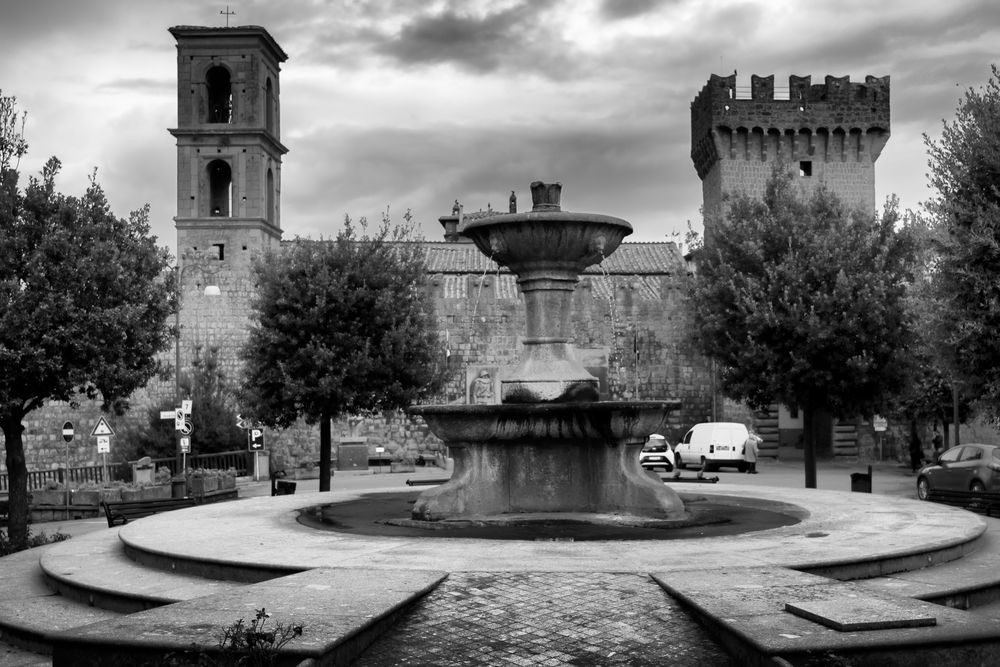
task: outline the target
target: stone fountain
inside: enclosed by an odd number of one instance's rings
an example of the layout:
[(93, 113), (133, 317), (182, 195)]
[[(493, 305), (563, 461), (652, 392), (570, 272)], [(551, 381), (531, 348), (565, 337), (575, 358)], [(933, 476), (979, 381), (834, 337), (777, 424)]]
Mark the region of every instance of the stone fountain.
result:
[(581, 272), (609, 256), (633, 229), (626, 220), (598, 214), (563, 212), (560, 206), (561, 184), (531, 183), (533, 209), (529, 212), (498, 215), (471, 222), (459, 231), (471, 239), (482, 252), (514, 273), (526, 307), (527, 328), (521, 360), (501, 381), (501, 405), (428, 405), (411, 407), (410, 414), (423, 416), (432, 432), (448, 446), (455, 462), (451, 480), (420, 495), (412, 511), (413, 519), (425, 521), (549, 521), (557, 519), (638, 525), (681, 520), (686, 516), (683, 504), (674, 491), (640, 469), (637, 455), (650, 433), (664, 430), (669, 412), (680, 408), (679, 400), (628, 402), (599, 400), (598, 382), (575, 357), (568, 334), (573, 293)]

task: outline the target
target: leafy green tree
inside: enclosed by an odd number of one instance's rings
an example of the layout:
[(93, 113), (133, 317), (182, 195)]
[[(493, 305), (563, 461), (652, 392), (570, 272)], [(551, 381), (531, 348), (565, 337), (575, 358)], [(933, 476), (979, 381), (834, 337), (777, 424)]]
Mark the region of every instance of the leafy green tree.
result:
[(848, 209), (834, 194), (820, 187), (809, 198), (798, 196), (790, 176), (783, 169), (775, 169), (762, 200), (743, 195), (731, 199), (728, 213), (710, 221), (704, 246), (695, 252), (697, 270), (691, 294), (696, 345), (719, 365), (721, 389), (731, 397), (760, 408), (776, 402), (800, 408), (804, 415), (805, 487), (816, 487), (816, 445), (832, 416), (883, 411), (903, 385), (907, 371), (905, 359), (912, 342), (912, 332), (904, 302), (918, 246), (917, 238), (905, 225), (897, 230), (899, 218), (894, 200), (879, 217)]
[(362, 218), (359, 231), (349, 217), (335, 240), (300, 240), (254, 264), (259, 291), (253, 307), (249, 339), (243, 351), (245, 374), (239, 398), (244, 414), (271, 427), (288, 427), (301, 417), (311, 424), (320, 423), (320, 490), (329, 490), (332, 452), (330, 421), (338, 417), (401, 408), (439, 389), (440, 373), (436, 370), (440, 349), (430, 300), (425, 289), (425, 255), (421, 244), (411, 242), (412, 222), (408, 212), (403, 225), (393, 225), (386, 215), (378, 229), (369, 234)]
[[(199, 345), (195, 350), (191, 371), (182, 375), (179, 382), (182, 395), (192, 399), (193, 453), (202, 454), (246, 449), (246, 433), (236, 426), (236, 404), (234, 392), (219, 362), (219, 352), (217, 347), (203, 348)], [(171, 411), (176, 408), (175, 399), (171, 398), (149, 408), (147, 423), (129, 434), (127, 458), (136, 458), (147, 456), (154, 458), (174, 457), (177, 446), (174, 421), (160, 418), (160, 411)]]
[(933, 218), (937, 256), (933, 276), (938, 319), (942, 322), (935, 339), (937, 347), (950, 351), (956, 384), (955, 391), (973, 400), (986, 416), (1000, 420), (1000, 305), (1000, 72), (995, 64), (987, 84), (979, 90), (969, 89), (957, 109), (954, 121), (944, 123), (940, 142), (924, 137), (929, 151), (930, 183), (937, 192), (927, 206)]
[(32, 177), (22, 193), (18, 185), (18, 161), (27, 148), (18, 126), (15, 99), (0, 95), (0, 369), (0, 427), (3, 431), (10, 488), (9, 498), (10, 538), (15, 545), (24, 545), (27, 538), (28, 505), (26, 461), (22, 437), (24, 417), (49, 401), (77, 402), (83, 397), (102, 400), (102, 410), (127, 411), (129, 395), (159, 371), (156, 354), (171, 344), (166, 320), (174, 306), (172, 279), (162, 279), (171, 257), (149, 234), (148, 205), (125, 219), (115, 218), (95, 177), (81, 198), (56, 193), (55, 180), (61, 162), (50, 157), (39, 178)]

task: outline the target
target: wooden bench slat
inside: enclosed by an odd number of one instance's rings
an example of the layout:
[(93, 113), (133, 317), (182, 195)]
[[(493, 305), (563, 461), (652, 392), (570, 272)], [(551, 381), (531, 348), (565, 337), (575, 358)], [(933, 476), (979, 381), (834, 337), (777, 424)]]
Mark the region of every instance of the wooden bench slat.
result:
[(986, 514), (990, 517), (994, 511), (1000, 512), (1000, 493), (986, 492), (977, 493), (970, 491), (962, 491), (931, 489), (928, 493), (928, 501), (958, 506), (968, 510)]
[(194, 498), (193, 497), (177, 498), (152, 500), (100, 502), (108, 522), (109, 527), (113, 527), (120, 521), (122, 525), (133, 519), (145, 517), (161, 512), (188, 507), (195, 507), (198, 503)]

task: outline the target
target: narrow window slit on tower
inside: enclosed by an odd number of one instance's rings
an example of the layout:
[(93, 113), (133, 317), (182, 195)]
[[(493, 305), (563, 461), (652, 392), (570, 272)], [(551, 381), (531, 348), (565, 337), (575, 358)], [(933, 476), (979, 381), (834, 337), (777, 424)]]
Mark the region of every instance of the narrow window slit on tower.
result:
[(216, 243), (212, 245), (217, 249), (217, 259), (220, 261), (224, 261), (224, 249), (225, 243)]

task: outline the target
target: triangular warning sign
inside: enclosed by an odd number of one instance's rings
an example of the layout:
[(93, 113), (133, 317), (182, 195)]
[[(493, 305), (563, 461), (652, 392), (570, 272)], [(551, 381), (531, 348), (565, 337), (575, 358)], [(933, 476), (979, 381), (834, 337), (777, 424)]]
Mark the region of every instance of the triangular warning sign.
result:
[(115, 435), (114, 431), (104, 417), (102, 415), (97, 423), (91, 433), (91, 437), (98, 436), (111, 436)]

